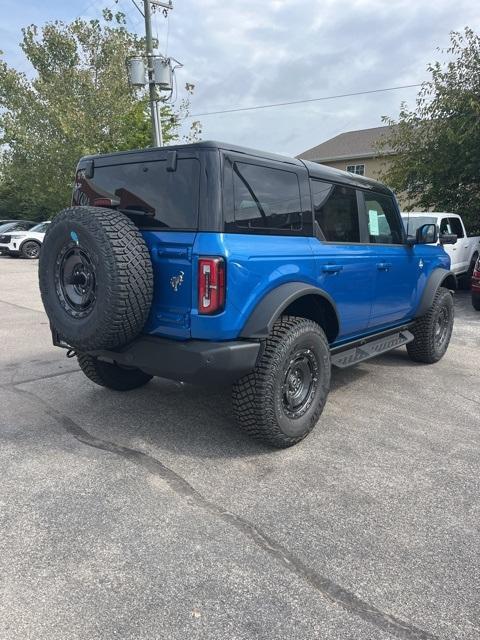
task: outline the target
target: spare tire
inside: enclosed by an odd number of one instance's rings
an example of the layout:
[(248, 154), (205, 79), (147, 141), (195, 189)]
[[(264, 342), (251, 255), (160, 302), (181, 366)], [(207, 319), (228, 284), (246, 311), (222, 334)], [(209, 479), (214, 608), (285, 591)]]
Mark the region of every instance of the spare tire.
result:
[(42, 300), (52, 327), (67, 344), (78, 351), (85, 352), (119, 347), (131, 341), (142, 331), (150, 310), (153, 294), (153, 270), (148, 248), (140, 232), (131, 220), (120, 212), (106, 208), (82, 206), (64, 209), (52, 220), (44, 240), (39, 265), (39, 281)]

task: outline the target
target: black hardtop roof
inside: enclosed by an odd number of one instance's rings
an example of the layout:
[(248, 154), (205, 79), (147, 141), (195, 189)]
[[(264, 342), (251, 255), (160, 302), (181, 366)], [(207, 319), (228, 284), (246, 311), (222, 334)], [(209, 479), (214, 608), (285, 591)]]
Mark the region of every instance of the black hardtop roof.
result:
[(174, 145), (163, 147), (153, 147), (149, 148), (116, 152), (104, 154), (82, 156), (81, 161), (94, 160), (100, 166), (108, 164), (108, 160), (116, 159), (125, 161), (130, 154), (132, 162), (140, 161), (141, 156), (156, 155), (163, 152), (178, 150), (199, 150), (203, 149), (232, 151), (237, 153), (297, 166), (304, 166), (311, 177), (355, 187), (364, 188), (391, 195), (391, 190), (381, 183), (375, 180), (347, 172), (314, 162), (299, 159), (283, 155), (263, 151), (242, 146), (223, 142), (207, 140), (193, 143)]
[(392, 191), (384, 184), (374, 179), (344, 171), (325, 165), (310, 161), (302, 161), (309, 173), (310, 177), (343, 184), (354, 187), (372, 190), (378, 193), (382, 193), (388, 195), (392, 195)]

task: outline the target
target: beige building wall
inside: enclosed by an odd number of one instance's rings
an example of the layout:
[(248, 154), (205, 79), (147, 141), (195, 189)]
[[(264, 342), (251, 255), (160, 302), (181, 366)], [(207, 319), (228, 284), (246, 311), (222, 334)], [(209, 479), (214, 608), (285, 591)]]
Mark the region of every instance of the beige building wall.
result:
[[(322, 164), (345, 171), (348, 165), (365, 164), (364, 175), (366, 177), (382, 181), (382, 175), (387, 168), (390, 162), (389, 158), (383, 157), (373, 157), (367, 158), (346, 160), (327, 162), (323, 162)], [(401, 211), (406, 206), (407, 201), (402, 194), (396, 194)]]
[(363, 164), (365, 165), (365, 176), (376, 180), (380, 179), (382, 173), (387, 167), (389, 163), (389, 159), (382, 157), (371, 157), (373, 158), (368, 158), (345, 160), (321, 163), (345, 171), (348, 165)]

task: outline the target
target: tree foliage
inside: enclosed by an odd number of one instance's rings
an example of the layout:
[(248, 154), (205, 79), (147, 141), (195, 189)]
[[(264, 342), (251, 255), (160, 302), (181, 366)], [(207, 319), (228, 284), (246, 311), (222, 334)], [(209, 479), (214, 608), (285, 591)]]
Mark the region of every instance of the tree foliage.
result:
[(392, 127), (388, 136), (383, 139), (382, 146), (390, 147), (397, 153), (392, 158), (392, 163), (383, 175), (383, 179), (396, 190), (405, 194), (410, 203), (410, 209), (417, 207), (461, 214), (470, 230), (480, 232), (480, 37), (467, 27), (463, 32), (452, 32), (450, 47), (444, 51), (451, 60), (445, 63), (435, 62), (427, 67), (432, 79), (423, 84), (416, 101), (416, 109), (410, 110), (403, 104), (397, 121), (387, 118), (383, 119)]
[[(126, 58), (144, 52), (144, 40), (126, 29), (124, 14), (105, 10), (103, 21), (77, 19), (68, 24), (57, 21), (45, 24), (40, 30), (35, 24), (23, 29), (22, 50), (33, 67), (35, 74), (32, 80), (0, 59), (0, 218), (19, 216), (40, 219), (51, 215), (69, 203), (75, 165), (82, 155), (150, 146), (150, 117), (145, 92), (132, 89), (127, 82)], [(188, 100), (184, 100), (177, 114), (166, 104), (161, 109), (164, 125), (164, 138), (166, 142), (177, 139), (180, 117), (188, 108)]]

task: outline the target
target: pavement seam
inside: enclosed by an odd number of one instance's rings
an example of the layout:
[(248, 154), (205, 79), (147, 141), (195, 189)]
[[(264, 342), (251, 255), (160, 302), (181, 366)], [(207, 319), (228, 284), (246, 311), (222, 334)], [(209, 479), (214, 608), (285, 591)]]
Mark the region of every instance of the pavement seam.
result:
[(307, 583), (329, 601), (396, 637), (403, 640), (438, 640), (439, 637), (417, 627), (362, 600), (353, 593), (342, 587), (327, 577), (320, 574), (307, 565), (282, 545), (249, 521), (207, 499), (181, 476), (154, 457), (141, 451), (100, 439), (90, 434), (70, 418), (55, 409), (42, 398), (27, 390), (18, 388), (21, 383), (11, 386), (13, 391), (41, 403), (47, 414), (62, 426), (64, 430), (82, 444), (117, 455), (140, 466), (151, 474), (163, 479), (173, 492), (183, 498), (190, 504), (203, 510), (236, 529), (291, 572)]
[(77, 367), (76, 369), (72, 369), (39, 377), (24, 380), (12, 381), (5, 383), (0, 383), (0, 388), (12, 388), (14, 391), (16, 386), (29, 383), (36, 382), (53, 378), (58, 377), (72, 373), (77, 373), (81, 371)]
[(0, 304), (5, 304), (13, 307), (18, 309), (32, 311), (36, 313), (40, 313), (46, 316), (46, 312), (44, 310), (40, 310), (25, 306), (9, 302), (2, 299), (0, 299)]

